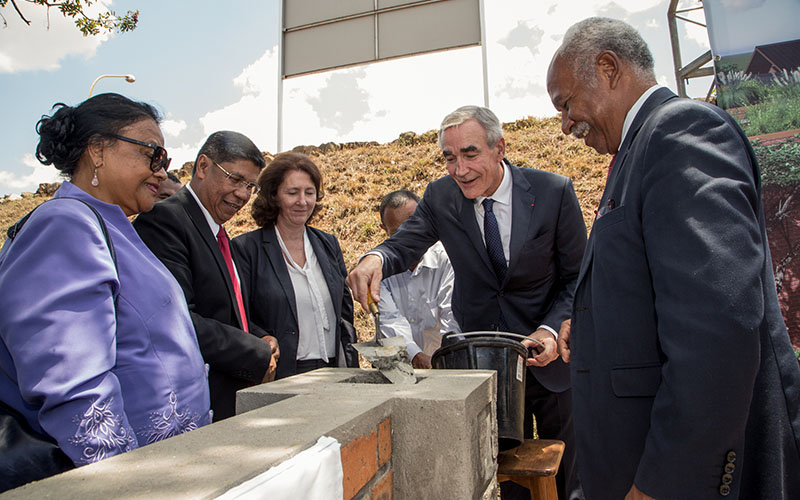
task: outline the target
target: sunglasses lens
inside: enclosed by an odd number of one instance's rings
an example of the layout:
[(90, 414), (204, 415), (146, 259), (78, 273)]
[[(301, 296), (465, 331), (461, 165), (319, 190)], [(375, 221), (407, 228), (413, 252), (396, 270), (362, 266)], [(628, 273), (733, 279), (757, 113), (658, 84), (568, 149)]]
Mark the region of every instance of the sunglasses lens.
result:
[(154, 152), (151, 164), (151, 170), (156, 172), (162, 169), (167, 170), (169, 166), (171, 160), (168, 156), (167, 152), (164, 148), (158, 147)]

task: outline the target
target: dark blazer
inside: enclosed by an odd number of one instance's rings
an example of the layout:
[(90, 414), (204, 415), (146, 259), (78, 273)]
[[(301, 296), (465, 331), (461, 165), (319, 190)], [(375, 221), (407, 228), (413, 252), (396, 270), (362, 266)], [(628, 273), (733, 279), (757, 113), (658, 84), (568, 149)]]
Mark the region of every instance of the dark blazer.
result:
[[(451, 309), (463, 331), (498, 330), (501, 310), (509, 331), (527, 335), (543, 324), (558, 332), (561, 322), (570, 316), (574, 289), (586, 241), (586, 230), (571, 180), (550, 172), (513, 166), (509, 164), (512, 177), (512, 221), (509, 268), (504, 281), (500, 286), (493, 270), (474, 212), (474, 201), (466, 198), (454, 180), (448, 175), (429, 184), (417, 209), (393, 237), (375, 248), (385, 256), (383, 271), (385, 277), (401, 272), (417, 261), (432, 244), (440, 239), (451, 261), (455, 275)], [(543, 368), (534, 367), (531, 371), (543, 386), (554, 392), (561, 392), (569, 388), (569, 368), (560, 358)]]
[(235, 391), (262, 382), (270, 361), (271, 351), (268, 344), (259, 338), (267, 334), (257, 325), (248, 320), (249, 334), (243, 331), (236, 300), (227, 268), (217, 242), (216, 236), (211, 231), (199, 205), (185, 186), (168, 199), (155, 204), (150, 212), (140, 214), (133, 224), (143, 241), (174, 275), (185, 294), (204, 360), (210, 365), (209, 380), (211, 403), (215, 421), (235, 415)]
[(728, 114), (714, 106), (679, 98), (663, 87), (650, 96), (637, 114), (619, 152), (606, 187), (581, 268), (571, 334), (571, 361), (575, 425), (580, 475), (587, 499), (621, 499), (634, 482), (641, 491), (660, 500), (728, 498), (757, 499), (800, 498), (800, 373), (778, 305), (760, 195), (760, 172), (748, 140)]
[[(281, 353), (278, 364), (276, 378), (284, 378), (296, 373), (298, 338), (298, 314), (295, 296), (289, 272), (278, 241), (274, 226), (269, 226), (235, 237), (232, 242), (232, 247), (248, 298), (248, 309), (253, 320), (278, 339)], [(327, 284), (338, 322), (336, 332), (336, 345), (341, 347), (345, 355), (344, 363), (338, 362), (339, 366), (358, 367), (357, 353), (351, 344), (357, 341), (353, 321), (353, 303), (351, 294), (344, 281), (347, 273), (341, 249), (335, 236), (307, 225), (307, 233)]]

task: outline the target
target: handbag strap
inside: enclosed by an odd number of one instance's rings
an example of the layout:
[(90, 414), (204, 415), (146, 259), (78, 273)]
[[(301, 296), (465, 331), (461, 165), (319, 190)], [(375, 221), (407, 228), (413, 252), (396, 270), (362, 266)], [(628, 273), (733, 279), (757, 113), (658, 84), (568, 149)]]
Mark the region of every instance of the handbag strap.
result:
[(24, 225), (36, 209), (48, 202), (59, 199), (70, 199), (80, 201), (92, 211), (96, 217), (99, 223), (117, 272), (119, 274), (115, 249), (106, 225), (105, 221), (95, 207), (82, 199), (73, 197), (63, 197), (61, 198), (53, 198), (35, 207), (17, 222), (8, 228), (6, 233), (9, 240), (13, 241)]

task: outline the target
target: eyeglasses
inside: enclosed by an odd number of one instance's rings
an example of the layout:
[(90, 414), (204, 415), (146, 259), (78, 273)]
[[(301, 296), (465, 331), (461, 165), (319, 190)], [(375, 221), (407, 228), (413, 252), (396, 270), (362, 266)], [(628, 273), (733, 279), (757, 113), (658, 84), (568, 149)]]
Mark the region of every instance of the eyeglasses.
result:
[(211, 160), (225, 175), (228, 181), (234, 186), (238, 188), (241, 187), (245, 188), (250, 194), (258, 194), (260, 191), (260, 186), (255, 183), (247, 181), (239, 174), (229, 172), (215, 161)]
[(168, 169), (171, 162), (166, 149), (157, 145), (148, 143), (134, 139), (114, 134), (108, 134), (113, 138), (153, 149), (153, 154), (150, 160), (150, 170), (155, 173), (162, 169), (166, 172)]

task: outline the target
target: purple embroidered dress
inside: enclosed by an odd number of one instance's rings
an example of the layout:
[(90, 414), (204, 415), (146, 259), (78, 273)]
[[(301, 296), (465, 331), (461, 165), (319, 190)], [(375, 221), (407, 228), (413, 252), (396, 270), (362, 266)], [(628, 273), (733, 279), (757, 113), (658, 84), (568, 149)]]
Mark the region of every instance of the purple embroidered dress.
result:
[(96, 216), (81, 201), (66, 199), (49, 201), (35, 211), (13, 242), (6, 242), (0, 256), (0, 399), (22, 413), (34, 429), (50, 435), (77, 465), (94, 462), (207, 424), (211, 421), (207, 376), (182, 290), (165, 266), (149, 251), (118, 206), (101, 202), (65, 181), (53, 198), (80, 198), (95, 207), (104, 219), (117, 256), (118, 274)]

